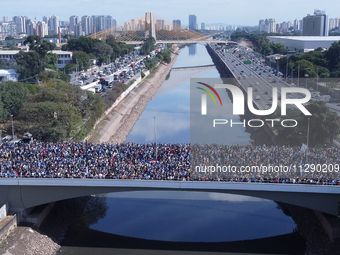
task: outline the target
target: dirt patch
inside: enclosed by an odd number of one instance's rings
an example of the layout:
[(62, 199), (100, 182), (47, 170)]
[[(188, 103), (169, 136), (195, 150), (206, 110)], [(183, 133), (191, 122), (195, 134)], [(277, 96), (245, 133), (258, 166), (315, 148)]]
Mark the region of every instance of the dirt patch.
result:
[(13, 230), (6, 239), (5, 241), (0, 244), (0, 255), (40, 255), (42, 254), (47, 255), (54, 255), (60, 248), (60, 246), (47, 236), (42, 234), (36, 230), (30, 227), (26, 226), (19, 226)]

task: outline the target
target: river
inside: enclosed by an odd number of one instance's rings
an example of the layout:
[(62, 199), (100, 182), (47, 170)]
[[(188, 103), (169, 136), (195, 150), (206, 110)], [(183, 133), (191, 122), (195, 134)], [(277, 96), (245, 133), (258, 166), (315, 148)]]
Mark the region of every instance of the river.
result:
[[(158, 249), (173, 250), (195, 250), (214, 251), (300, 254), (304, 252), (305, 243), (296, 231), (296, 225), (293, 220), (282, 211), (274, 201), (235, 195), (198, 192), (127, 192), (104, 194), (92, 198), (89, 208), (79, 220), (68, 232), (59, 254), (158, 254), (148, 250)], [(220, 75), (215, 67), (210, 69), (184, 70), (172, 70), (154, 97), (147, 106), (127, 138), (127, 142), (142, 143), (190, 143), (190, 78), (216, 78)], [(212, 61), (204, 45), (196, 44), (182, 48), (174, 67), (186, 67), (212, 64)], [(250, 144), (250, 135), (243, 128), (234, 129), (228, 140), (229, 144)], [(223, 100), (231, 107), (231, 102), (228, 97)], [(122, 253), (122, 249), (129, 251), (134, 250), (130, 253)]]

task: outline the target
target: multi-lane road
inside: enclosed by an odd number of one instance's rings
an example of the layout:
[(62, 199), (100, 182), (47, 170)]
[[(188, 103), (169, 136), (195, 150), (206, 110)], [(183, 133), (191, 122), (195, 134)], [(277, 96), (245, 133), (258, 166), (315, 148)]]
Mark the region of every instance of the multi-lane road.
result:
[[(294, 86), (283, 81), (282, 74), (277, 72), (273, 69), (265, 64), (252, 50), (240, 45), (235, 48), (226, 49), (225, 46), (214, 44), (210, 44), (211, 47), (230, 70), (234, 77), (236, 77), (239, 83), (244, 89), (246, 92), (248, 87), (252, 87), (253, 97), (253, 101), (260, 110), (268, 109), (272, 107), (273, 93), (273, 87), (276, 87), (278, 91), (278, 106), (281, 102), (281, 88), (284, 87), (295, 87)], [(326, 106), (333, 111), (335, 111), (340, 117), (340, 107), (336, 104), (327, 103)], [(306, 96), (301, 93), (289, 93), (286, 98), (303, 98)], [(247, 65), (243, 62), (250, 61)]]

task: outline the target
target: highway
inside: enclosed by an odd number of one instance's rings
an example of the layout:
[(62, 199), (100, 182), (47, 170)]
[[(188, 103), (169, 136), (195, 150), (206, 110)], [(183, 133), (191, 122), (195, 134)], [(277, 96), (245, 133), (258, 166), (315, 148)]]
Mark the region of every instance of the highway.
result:
[[(253, 95), (253, 103), (261, 110), (272, 108), (272, 87), (278, 87), (278, 105), (281, 105), (281, 87), (296, 87), (283, 81), (282, 74), (275, 75), (276, 70), (275, 70), (268, 66), (250, 49), (240, 45), (235, 48), (225, 49), (225, 46), (221, 46), (216, 44), (210, 44), (211, 47), (225, 64), (229, 69), (233, 76), (237, 78), (239, 83), (246, 92), (248, 87), (252, 87)], [(340, 107), (336, 104), (326, 103), (326, 106), (331, 110), (335, 112), (340, 116)], [(288, 98), (303, 98), (306, 96), (301, 93), (292, 93), (287, 95)], [(250, 60), (251, 64), (244, 64), (244, 60)], [(294, 107), (291, 105), (286, 105), (289, 107)], [(313, 98), (310, 100), (318, 100)]]

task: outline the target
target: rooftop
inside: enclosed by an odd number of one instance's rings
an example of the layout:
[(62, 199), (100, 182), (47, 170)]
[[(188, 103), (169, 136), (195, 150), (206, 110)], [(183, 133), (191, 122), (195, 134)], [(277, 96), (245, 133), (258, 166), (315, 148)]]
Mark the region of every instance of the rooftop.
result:
[(268, 38), (274, 38), (285, 39), (301, 41), (340, 41), (340, 36), (268, 36)]

